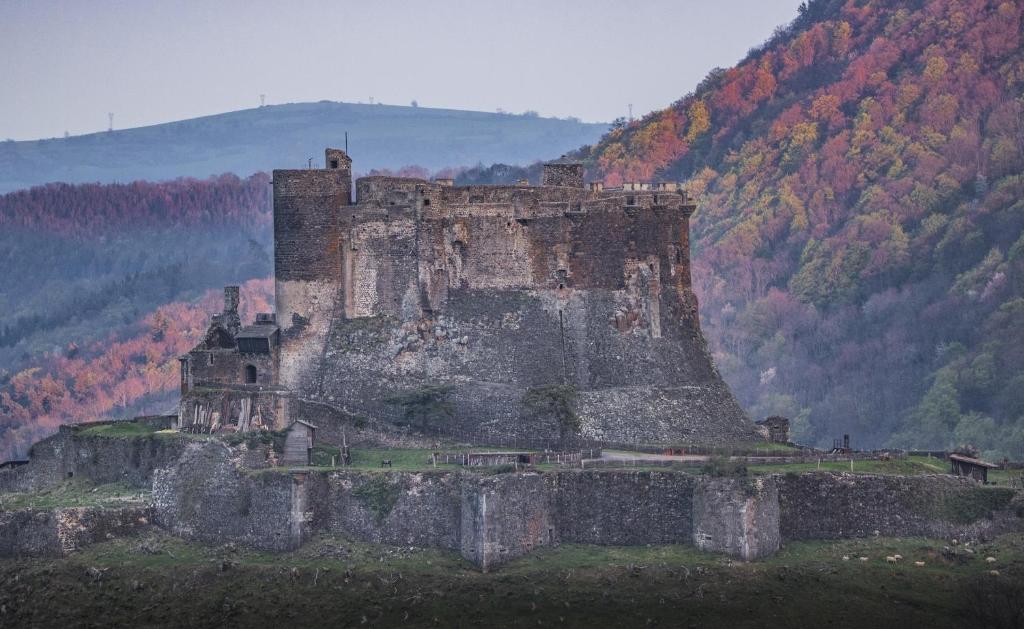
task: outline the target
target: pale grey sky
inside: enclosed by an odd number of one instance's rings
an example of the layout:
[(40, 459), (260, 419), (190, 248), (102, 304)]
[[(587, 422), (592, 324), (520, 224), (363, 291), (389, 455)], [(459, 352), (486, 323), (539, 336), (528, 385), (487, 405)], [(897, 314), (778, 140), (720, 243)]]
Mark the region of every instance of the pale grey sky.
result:
[(665, 106), (694, 88), (712, 67), (732, 65), (794, 15), (800, 0), (521, 0), (501, 2), (488, 0), (360, 0), (305, 2), (257, 0), (194, 1), (176, 0), (0, 0), (0, 138), (30, 139), (105, 130), (108, 112), (114, 112), (115, 129), (139, 126), (253, 107), (265, 93), (269, 104), (327, 99), (408, 105), (415, 98), (421, 106), (512, 112), (535, 110), (546, 116), (576, 116), (589, 121), (608, 121), (626, 113), (631, 102), (635, 116)]

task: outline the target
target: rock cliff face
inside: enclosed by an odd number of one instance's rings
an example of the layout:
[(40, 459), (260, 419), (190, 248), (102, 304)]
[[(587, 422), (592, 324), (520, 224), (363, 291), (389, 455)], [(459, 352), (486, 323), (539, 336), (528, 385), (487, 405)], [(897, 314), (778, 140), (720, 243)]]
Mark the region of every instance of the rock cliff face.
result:
[(690, 275), (689, 217), (695, 207), (674, 184), (586, 190), (571, 163), (550, 165), (558, 172), (544, 180), (574, 185), (452, 187), (446, 182), (371, 176), (356, 181), (357, 203), (349, 203), (349, 164), (340, 151), (327, 152), (339, 168), (320, 171), (274, 171), (277, 319), (283, 330), (279, 382), (306, 399), (328, 402), (349, 412), (485, 442), (514, 438), (567, 439), (578, 435), (610, 441), (716, 443), (756, 439), (751, 424), (715, 370), (701, 334)]

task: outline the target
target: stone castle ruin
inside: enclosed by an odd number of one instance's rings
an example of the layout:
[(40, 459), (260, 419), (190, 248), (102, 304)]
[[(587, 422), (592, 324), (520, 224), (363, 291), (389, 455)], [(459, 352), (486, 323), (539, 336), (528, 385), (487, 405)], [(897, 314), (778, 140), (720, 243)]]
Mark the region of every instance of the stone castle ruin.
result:
[(342, 424), (359, 417), (481, 444), (516, 439), (572, 440), (577, 437), (608, 442), (716, 444), (761, 438), (713, 366), (702, 335), (690, 276), (689, 218), (696, 206), (678, 184), (585, 185), (582, 164), (562, 159), (545, 165), (541, 185), (454, 186), (452, 181), (373, 176), (358, 179), (353, 190), (351, 159), (342, 150), (326, 149), (326, 169), (273, 171), (276, 313), (259, 315), (255, 325), (242, 328), (237, 315), (237, 290), (228, 289), (224, 313), (216, 315), (203, 342), (182, 359), (181, 425), (185, 430), (230, 425), (243, 429), (283, 426), (316, 410), (318, 423)]
[[(343, 151), (327, 149), (327, 169), (274, 171), (276, 313), (259, 313), (250, 326), (240, 320), (238, 287), (229, 287), (201, 342), (181, 359), (181, 403), (177, 414), (67, 426), (32, 447), (31, 460), (0, 465), (0, 493), (35, 493), (63, 485), (93, 491), (112, 483), (140, 490), (140, 498), (120, 507), (75, 504), (0, 510), (0, 557), (62, 556), (93, 543), (144, 530), (152, 524), (182, 538), (215, 544), (230, 542), (273, 551), (294, 550), (315, 535), (341, 535), (372, 543), (448, 549), (486, 571), (542, 547), (564, 543), (623, 545), (684, 544), (749, 560), (772, 554), (789, 541), (882, 535), (987, 538), (1024, 527), (1024, 498), (1015, 490), (942, 475), (890, 476), (827, 473), (748, 474), (742, 462), (766, 464), (765, 457), (742, 452), (755, 442), (776, 445), (775, 462), (854, 461), (872, 453), (826, 453), (789, 445), (788, 420), (776, 416), (751, 424), (715, 370), (702, 338), (690, 276), (688, 222), (695, 205), (676, 184), (584, 185), (582, 165), (561, 159), (546, 165), (541, 186), (454, 186), (452, 181), (369, 176), (356, 181), (353, 204), (351, 162)], [(646, 464), (669, 463), (665, 470), (630, 469), (601, 447), (629, 443)], [(410, 469), (390, 470), (394, 444), (420, 454)], [(530, 450), (465, 449), (513, 441)], [(696, 450), (734, 455), (682, 462)], [(379, 470), (365, 458), (381, 457)]]

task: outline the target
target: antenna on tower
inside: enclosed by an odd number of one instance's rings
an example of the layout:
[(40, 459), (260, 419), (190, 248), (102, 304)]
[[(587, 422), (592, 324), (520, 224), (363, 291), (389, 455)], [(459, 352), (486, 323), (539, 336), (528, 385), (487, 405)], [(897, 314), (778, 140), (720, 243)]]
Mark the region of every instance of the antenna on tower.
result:
[(633, 111), (632, 113), (633, 106), (631, 102), (629, 105), (628, 103), (628, 119), (631, 123), (633, 120)]
[(114, 113), (110, 112), (109, 114), (108, 112), (108, 132), (112, 132), (113, 131), (113, 127)]
[(348, 134), (346, 130), (344, 133), (345, 149), (345, 153), (348, 154)]
[(374, 104), (374, 98), (375, 97), (371, 96), (369, 98), (369, 104)]
[(265, 105), (266, 94), (261, 94), (259, 95), (260, 103), (260, 107), (264, 107)]

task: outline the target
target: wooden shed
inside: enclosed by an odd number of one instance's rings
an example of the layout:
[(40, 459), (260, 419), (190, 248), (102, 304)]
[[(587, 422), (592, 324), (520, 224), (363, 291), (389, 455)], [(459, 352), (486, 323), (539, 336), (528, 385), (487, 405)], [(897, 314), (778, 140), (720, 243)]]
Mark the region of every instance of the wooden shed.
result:
[(985, 461), (960, 454), (954, 453), (949, 455), (949, 459), (951, 463), (951, 473), (960, 476), (969, 477), (987, 484), (987, 473), (988, 469), (995, 469), (999, 467), (998, 465)]
[(282, 465), (312, 465), (312, 450), (314, 446), (316, 426), (302, 420), (296, 420), (287, 429), (282, 460)]

